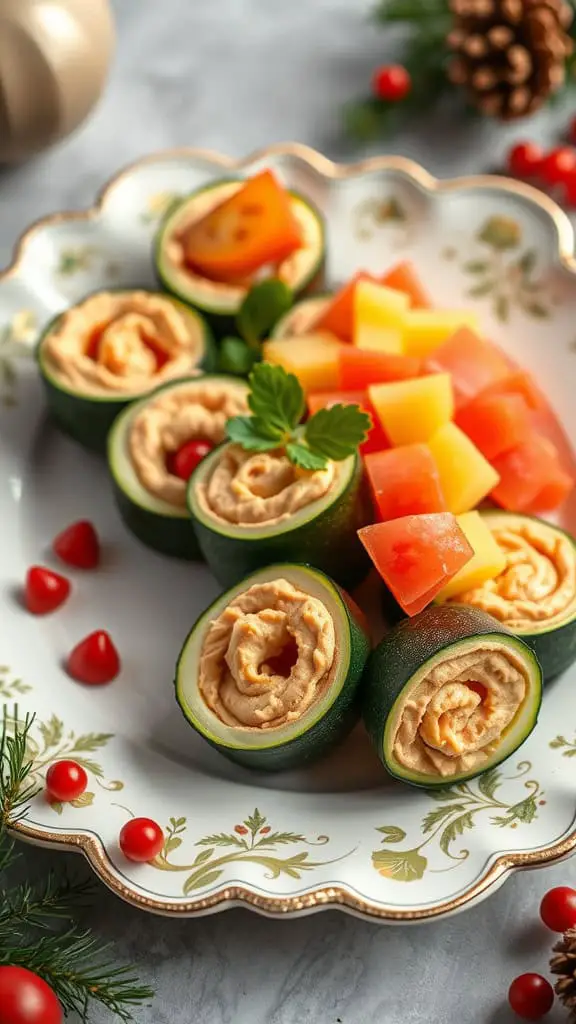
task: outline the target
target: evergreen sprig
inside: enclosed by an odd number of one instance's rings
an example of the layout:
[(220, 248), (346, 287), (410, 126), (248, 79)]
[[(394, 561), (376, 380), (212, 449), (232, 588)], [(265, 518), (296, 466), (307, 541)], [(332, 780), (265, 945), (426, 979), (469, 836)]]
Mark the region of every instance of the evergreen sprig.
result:
[[(86, 1022), (91, 1002), (96, 1002), (107, 1008), (119, 1020), (126, 1022), (133, 1020), (132, 1009), (150, 1000), (153, 995), (152, 990), (138, 981), (127, 967), (116, 965), (109, 955), (109, 945), (103, 944), (88, 931), (80, 929), (74, 921), (77, 910), (96, 889), (92, 881), (76, 880), (51, 872), (40, 882), (25, 881), (11, 886), (4, 884), (0, 912), (0, 965), (22, 966), (42, 977), (54, 990), (66, 1013), (74, 1011)], [(28, 739), (34, 718), (28, 714), (21, 722), (16, 706), (11, 712), (4, 706), (0, 736), (0, 871), (7, 872), (18, 859), (9, 829), (25, 815), (30, 801), (39, 789), (32, 780), (33, 763), (28, 756)]]

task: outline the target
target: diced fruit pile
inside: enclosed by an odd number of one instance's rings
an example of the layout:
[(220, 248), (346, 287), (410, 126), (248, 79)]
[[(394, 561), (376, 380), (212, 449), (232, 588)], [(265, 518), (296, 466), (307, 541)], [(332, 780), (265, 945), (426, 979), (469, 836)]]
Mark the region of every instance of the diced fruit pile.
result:
[(532, 377), (517, 367), (498, 347), (481, 335), (477, 314), (468, 309), (434, 309), (411, 263), (398, 264), (379, 278), (360, 270), (329, 301), (306, 335), (270, 340), (264, 344), (264, 358), (297, 375), (306, 392), (309, 414), (338, 403), (356, 404), (370, 414), (374, 425), (362, 449), (377, 521), (359, 534), (392, 594), (404, 610), (413, 615), (433, 599), (446, 599), (498, 575), (503, 569), (502, 557), (487, 526), (474, 510), (487, 499), (513, 512), (537, 513), (555, 510), (566, 498), (575, 483), (553, 440), (560, 432), (555, 416)]

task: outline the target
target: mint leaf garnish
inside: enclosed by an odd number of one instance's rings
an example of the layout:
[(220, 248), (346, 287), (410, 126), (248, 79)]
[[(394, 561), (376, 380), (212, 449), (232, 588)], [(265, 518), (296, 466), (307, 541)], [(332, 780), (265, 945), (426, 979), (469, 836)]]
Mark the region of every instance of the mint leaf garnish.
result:
[(337, 404), (329, 408), (321, 409), (309, 419), (305, 427), (304, 436), (309, 448), (317, 454), (339, 462), (351, 455), (366, 438), (372, 424), (371, 417), (356, 405)]
[(229, 373), (240, 376), (247, 376), (258, 357), (256, 353), (240, 338), (230, 336), (223, 338), (220, 344), (219, 358), (218, 365), (221, 372)]
[(251, 392), (248, 400), (250, 409), (255, 416), (283, 432), (288, 433), (297, 426), (305, 410), (305, 395), (296, 376), (285, 371), (281, 367), (266, 363), (258, 363), (253, 369), (249, 378)]
[(282, 446), (282, 435), (271, 436), (270, 432), (266, 435), (262, 428), (264, 426), (257, 418), (246, 416), (235, 416), (228, 420), (226, 429), (229, 440), (240, 445), (244, 449), (250, 451), (265, 451), (274, 449)]
[(325, 469), (328, 461), (326, 457), (317, 454), (299, 441), (287, 443), (285, 449), (288, 457), (292, 463), (303, 469), (313, 471)]
[(268, 334), (277, 321), (289, 310), (293, 303), (293, 294), (283, 281), (275, 278), (270, 278), (252, 287), (246, 296), (237, 314), (236, 325), (240, 334), (250, 346), (256, 347), (261, 339)]

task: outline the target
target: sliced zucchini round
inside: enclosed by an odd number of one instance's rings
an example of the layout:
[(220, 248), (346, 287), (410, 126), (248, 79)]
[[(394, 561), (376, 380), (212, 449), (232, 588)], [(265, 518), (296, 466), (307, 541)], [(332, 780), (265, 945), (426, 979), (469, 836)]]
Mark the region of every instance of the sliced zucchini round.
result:
[[(108, 431), (119, 413), (139, 396), (132, 393), (115, 392), (110, 395), (90, 395), (73, 389), (61, 381), (45, 352), (46, 342), (59, 324), (62, 315), (58, 315), (47, 327), (40, 338), (36, 351), (36, 358), (45, 393), (50, 414), (59, 427), (67, 434), (86, 448), (101, 454), (105, 454)], [(208, 324), (196, 311), (168, 296), (162, 294), (161, 299), (170, 301), (179, 309), (190, 325), (190, 329), (199, 339), (198, 357), (189, 367), (188, 372), (212, 370), (216, 368), (217, 352), (213, 336)], [(124, 290), (118, 290), (115, 294), (121, 295)], [(153, 381), (150, 391), (158, 383)]]
[(525, 741), (536, 725), (542, 694), (542, 671), (532, 650), (491, 616), (475, 608), (458, 605), (433, 606), (393, 627), (373, 652), (366, 668), (363, 686), (363, 718), (381, 760), (391, 775), (412, 785), (430, 788), (453, 784), (479, 775), (504, 761)]
[(488, 510), (481, 513), (507, 557), (508, 564), (499, 577), (450, 600), (481, 608), (494, 616), (530, 646), (537, 656), (547, 682), (564, 671), (576, 660), (576, 540), (557, 526), (532, 516), (497, 510)]
[(211, 512), (199, 496), (226, 449), (222, 446), (208, 455), (192, 474), (188, 487), (188, 506), (200, 548), (215, 577), (222, 586), (229, 587), (259, 568), (281, 560), (307, 562), (327, 573), (344, 586), (353, 587), (368, 574), (370, 563), (357, 536), (357, 531), (367, 520), (367, 501), (360, 458), (356, 455), (338, 464), (338, 473), (334, 485), (326, 495), (282, 519), (252, 525), (230, 523)]
[[(358, 719), (358, 688), (370, 649), (370, 640), (360, 616), (348, 596), (324, 573), (305, 565), (281, 564), (262, 569), (219, 597), (199, 618), (185, 641), (177, 663), (175, 683), (177, 701), (187, 720), (198, 733), (230, 760), (250, 768), (266, 771), (277, 771), (297, 768), (320, 757), (345, 737)], [(206, 700), (201, 688), (202, 678), (201, 659), (209, 633), (212, 647), (219, 619), (230, 605), (252, 588), (263, 588), (281, 595), (286, 582), (293, 588), (320, 603), (325, 624), (328, 616), (333, 625), (334, 653), (331, 667), (315, 682), (315, 695), (300, 717), (295, 718), (297, 692), (293, 690), (282, 705), (283, 684), (276, 690), (278, 717), (268, 719), (265, 727), (241, 725), (238, 716), (227, 723)], [(282, 670), (271, 665), (257, 666), (259, 672), (284, 678), (290, 686), (297, 687), (310, 655), (310, 637), (299, 631), (295, 617), (288, 620), (287, 635), (294, 652)], [(234, 617), (234, 640), (242, 642), (244, 617), (250, 637), (259, 636), (259, 613), (247, 613), (240, 609)], [(232, 662), (230, 645), (221, 666), (228, 674), (228, 686), (235, 686), (237, 680), (227, 665)], [(256, 602), (263, 615), (269, 608), (278, 612), (281, 602), (264, 598)], [(273, 649), (264, 656), (271, 659), (283, 653)], [(218, 664), (213, 657), (210, 671)], [(279, 717), (289, 706), (290, 714)], [(215, 693), (220, 693), (219, 676)], [(223, 648), (228, 641), (224, 632)]]
[(276, 339), (283, 339), (309, 333), (314, 328), (314, 324), (327, 306), (331, 297), (327, 293), (302, 299), (293, 306), (276, 324), (270, 333), (270, 337)]
[(196, 560), (202, 558), (187, 507), (180, 507), (160, 498), (148, 491), (139, 478), (129, 454), (129, 436), (136, 417), (161, 395), (186, 390), (202, 389), (210, 382), (240, 394), (248, 394), (247, 385), (236, 378), (215, 374), (183, 379), (165, 384), (139, 401), (131, 403), (116, 419), (108, 435), (108, 462), (116, 503), (125, 525), (141, 542), (159, 552), (174, 557)]
[[(199, 218), (238, 190), (242, 183), (240, 179), (231, 178), (211, 183), (197, 190), (169, 209), (160, 226), (155, 241), (155, 264), (158, 277), (166, 289), (207, 316), (220, 331), (228, 330), (248, 291), (248, 286), (213, 281), (179, 265), (170, 257), (170, 241), (183, 224), (192, 220), (196, 213)], [(318, 287), (322, 279), (325, 257), (324, 225), (320, 214), (303, 196), (291, 191), (293, 212), (303, 231), (304, 246), (277, 268), (275, 274), (289, 286), (295, 296)]]

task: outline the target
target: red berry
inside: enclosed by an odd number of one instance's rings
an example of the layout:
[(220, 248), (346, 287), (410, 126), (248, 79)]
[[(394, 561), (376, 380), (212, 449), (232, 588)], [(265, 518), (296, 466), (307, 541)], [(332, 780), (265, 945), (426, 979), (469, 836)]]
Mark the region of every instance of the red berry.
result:
[(53, 990), (44, 980), (34, 973), (22, 967), (16, 966), (1, 966), (0, 971), (0, 1024), (62, 1024), (64, 1018), (62, 1007)]
[(248, 833), (248, 829), (245, 826), (241, 825), (235, 825), (234, 830), (237, 834), (241, 835), (245, 835)]
[(96, 685), (110, 682), (117, 676), (120, 670), (120, 658), (112, 640), (108, 633), (103, 630), (97, 630), (86, 637), (76, 645), (68, 656), (66, 667), (69, 674), (78, 681)]
[(168, 471), (185, 481), (188, 481), (193, 471), (198, 465), (209, 453), (213, 449), (213, 445), (208, 442), (200, 440), (192, 440), (183, 445), (177, 452), (172, 453), (168, 461)]
[(576, 890), (566, 886), (560, 886), (552, 889), (546, 893), (541, 902), (540, 909), (540, 916), (545, 925), (554, 932), (562, 933), (576, 926)]
[(513, 146), (508, 154), (507, 161), (508, 171), (516, 177), (523, 178), (527, 178), (535, 176), (540, 171), (540, 165), (544, 155), (542, 148), (536, 144), (531, 142), (520, 142)]
[(65, 602), (69, 595), (71, 587), (68, 579), (59, 574), (40, 566), (33, 566), (27, 572), (24, 591), (24, 599), (27, 610), (34, 614), (46, 614), (53, 611)]
[(57, 801), (68, 802), (76, 799), (85, 792), (88, 782), (87, 772), (81, 765), (72, 760), (62, 760), (52, 763), (46, 774), (46, 791), (49, 798)]
[(67, 564), (77, 568), (86, 569), (93, 569), (99, 564), (100, 554), (100, 546), (98, 537), (94, 527), (88, 520), (80, 520), (70, 525), (53, 540), (53, 550), (60, 559)]
[(511, 984), (508, 995), (508, 999), (511, 1007), (518, 1016), (525, 1020), (538, 1020), (548, 1013), (554, 1003), (554, 992), (550, 983), (543, 977), (534, 973), (526, 973), (516, 978)]
[(411, 87), (411, 78), (407, 70), (401, 65), (388, 65), (377, 68), (373, 75), (372, 84), (374, 94), (380, 99), (389, 102), (396, 102), (404, 99), (409, 92)]
[(576, 169), (576, 150), (567, 146), (552, 149), (544, 158), (541, 165), (540, 172), (544, 182), (548, 185), (563, 184), (566, 180), (567, 176), (573, 174)]
[(125, 857), (131, 861), (145, 863), (154, 859), (162, 849), (164, 841), (163, 831), (158, 824), (151, 819), (142, 817), (129, 820), (122, 828), (119, 838), (119, 845)]
[(563, 183), (564, 201), (568, 207), (576, 207), (576, 169), (571, 173), (566, 173)]

